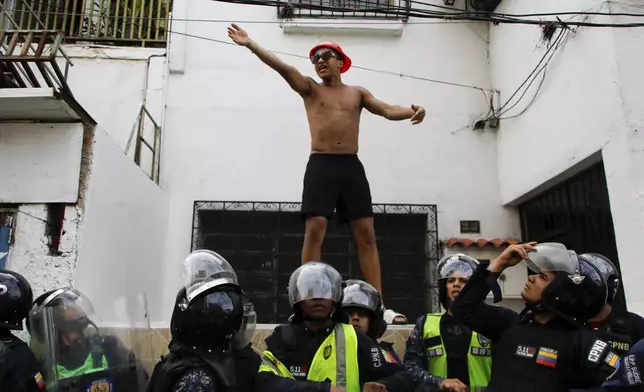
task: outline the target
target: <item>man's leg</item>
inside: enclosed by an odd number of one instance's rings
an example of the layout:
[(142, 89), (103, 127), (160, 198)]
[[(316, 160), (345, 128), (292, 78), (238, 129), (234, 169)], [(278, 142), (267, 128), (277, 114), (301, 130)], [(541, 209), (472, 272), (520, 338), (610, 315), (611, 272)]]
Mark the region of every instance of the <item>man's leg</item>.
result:
[(361, 270), (367, 282), (373, 286), (382, 294), (381, 274), (380, 261), (376, 243), (375, 232), (373, 224), (373, 217), (366, 217), (350, 221), (358, 249), (358, 256)]
[[(372, 285), (382, 294), (381, 269), (379, 255), (376, 243), (371, 192), (364, 168), (356, 156), (351, 164), (347, 166), (346, 172), (350, 181), (345, 182), (338, 209), (339, 220), (350, 220), (358, 250), (358, 255), (361, 269), (366, 281)], [(388, 308), (385, 312), (385, 320), (390, 323), (406, 322), (406, 317)]]
[(306, 223), (302, 253), (302, 265), (310, 261), (321, 261), (321, 252), (327, 227), (327, 218), (322, 216), (307, 217)]

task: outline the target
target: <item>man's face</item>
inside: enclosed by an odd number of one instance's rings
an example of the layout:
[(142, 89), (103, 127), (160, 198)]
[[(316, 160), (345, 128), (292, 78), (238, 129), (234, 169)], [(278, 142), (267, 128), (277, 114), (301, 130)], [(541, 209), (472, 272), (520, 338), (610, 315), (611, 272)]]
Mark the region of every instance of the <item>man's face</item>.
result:
[(329, 319), (333, 310), (334, 302), (328, 299), (309, 299), (303, 300), (300, 304), (301, 310), (309, 319), (314, 320), (324, 321)]
[(58, 345), (64, 350), (70, 349), (84, 341), (86, 339), (85, 332), (88, 325), (88, 322), (85, 314), (78, 310), (73, 308), (66, 308), (61, 311), (60, 316), (61, 321), (63, 324), (58, 332)]
[(353, 307), (348, 307), (343, 309), (347, 316), (350, 324), (358, 328), (362, 333), (367, 334), (370, 326), (369, 311), (365, 309), (361, 308)]
[(339, 75), (343, 64), (343, 60), (339, 54), (332, 50), (327, 48), (320, 48), (312, 56), (311, 60), (315, 67), (316, 72), (319, 77), (323, 79), (333, 76)]
[(555, 273), (548, 271), (542, 271), (541, 273), (535, 274), (529, 276), (527, 281), (521, 294), (522, 298), (529, 303), (535, 303), (541, 300), (544, 289), (555, 279)]
[(447, 296), (452, 302), (461, 291), (470, 278), (465, 278), (461, 271), (455, 271), (447, 280), (446, 284), (447, 288)]

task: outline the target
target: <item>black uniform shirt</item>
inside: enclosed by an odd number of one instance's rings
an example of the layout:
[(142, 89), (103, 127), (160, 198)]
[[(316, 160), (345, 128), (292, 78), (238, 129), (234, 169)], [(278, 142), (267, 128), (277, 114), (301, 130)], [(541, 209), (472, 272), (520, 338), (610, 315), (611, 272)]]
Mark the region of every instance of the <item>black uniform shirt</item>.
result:
[[(295, 380), (280, 377), (268, 372), (259, 372), (256, 384), (256, 392), (329, 392), (331, 384), (307, 381), (308, 371), (315, 355), (323, 341), (333, 332), (333, 325), (320, 332), (315, 332), (308, 329), (301, 323), (292, 323), (279, 326), (266, 339), (267, 350), (271, 352), (289, 371)], [(368, 382), (377, 382), (385, 385), (389, 392), (407, 392), (414, 389), (415, 385), (400, 363), (391, 363), (385, 360), (377, 343), (369, 337), (356, 330), (358, 345), (359, 376), (361, 384)]]
[(44, 390), (45, 386), (44, 381), (40, 372), (40, 364), (31, 350), (26, 344), (7, 330), (0, 330), (0, 391), (5, 392), (34, 392)]
[(480, 266), (453, 303), (451, 309), (454, 315), (475, 331), (491, 339), (493, 343), (493, 362), (491, 380), (488, 391), (493, 392), (569, 391), (571, 389), (591, 388), (599, 384), (618, 367), (619, 359), (607, 342), (598, 339), (591, 331), (575, 328), (563, 320), (555, 319), (544, 325), (538, 323), (531, 317), (520, 318), (515, 312), (505, 308), (488, 305), (484, 303), (490, 289), (486, 281), (490, 273), (485, 266)]

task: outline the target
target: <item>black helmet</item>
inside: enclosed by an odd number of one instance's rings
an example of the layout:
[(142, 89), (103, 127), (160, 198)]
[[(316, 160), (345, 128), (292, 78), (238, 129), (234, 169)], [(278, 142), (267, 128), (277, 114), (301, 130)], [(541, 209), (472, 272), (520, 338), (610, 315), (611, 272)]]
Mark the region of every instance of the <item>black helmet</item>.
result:
[(0, 329), (4, 328), (16, 330), (22, 330), (22, 320), (28, 316), (33, 300), (33, 295), (31, 287), (28, 281), (22, 275), (15, 272), (4, 269), (0, 269)]
[(173, 339), (187, 346), (209, 350), (225, 350), (230, 348), (231, 339), (241, 330), (244, 316), (243, 294), (239, 288), (231, 285), (212, 287), (207, 291), (199, 294), (190, 301), (188, 301), (185, 287), (180, 289), (177, 295), (171, 321), (171, 331)]
[(609, 259), (601, 254), (593, 253), (585, 253), (580, 255), (579, 254), (579, 259), (591, 263), (600, 271), (607, 283), (608, 287), (608, 294), (607, 303), (611, 304), (614, 300), (620, 287), (620, 282), (621, 280), (619, 272), (614, 263)]
[(229, 349), (233, 338), (240, 332), (244, 319), (244, 295), (238, 283), (236, 273), (226, 259), (214, 252), (207, 250), (195, 250), (185, 259), (182, 265), (182, 272), (183, 286), (177, 294), (174, 309), (171, 320), (171, 332), (174, 339), (185, 345), (206, 350), (224, 350)]
[(580, 261), (576, 253), (566, 248), (563, 244), (555, 243), (543, 243), (536, 246), (537, 250), (529, 253), (526, 263), (531, 270), (536, 273), (547, 271), (555, 273), (555, 279), (547, 285), (543, 292), (542, 297), (536, 309), (542, 309), (551, 313), (578, 326), (583, 326), (589, 318), (593, 317), (600, 311), (606, 300), (607, 292), (606, 282), (600, 272), (592, 264)]
[(370, 311), (371, 315), (370, 325), (368, 333), (372, 338), (379, 339), (385, 332), (387, 328), (387, 324), (383, 316), (383, 303), (381, 295), (373, 286), (366, 282), (361, 280), (346, 280), (343, 295), (342, 308), (362, 308)]
[(340, 321), (346, 321), (341, 308), (343, 293), (343, 285), (342, 278), (338, 271), (328, 264), (321, 262), (311, 261), (297, 268), (290, 276), (288, 289), (289, 303), (295, 313), (295, 317), (301, 317), (302, 314), (298, 305), (300, 302), (309, 299), (328, 299), (333, 301), (335, 305), (330, 318)]
[(464, 278), (470, 278), (478, 266), (479, 261), (467, 255), (460, 253), (444, 256), (437, 264), (439, 299), (441, 304), (445, 309), (449, 309), (450, 306), (448, 297), (446, 284), (448, 279), (456, 272), (460, 272)]

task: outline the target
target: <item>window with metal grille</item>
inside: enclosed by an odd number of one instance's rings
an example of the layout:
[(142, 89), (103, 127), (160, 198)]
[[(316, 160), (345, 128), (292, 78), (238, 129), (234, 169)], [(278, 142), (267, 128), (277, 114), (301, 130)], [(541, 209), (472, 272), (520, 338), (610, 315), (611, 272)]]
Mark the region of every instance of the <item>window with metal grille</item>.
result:
[[(287, 292), (289, 276), (301, 263), (301, 253), (304, 231), (304, 223), (300, 215), (300, 203), (221, 202), (195, 202), (192, 249), (206, 248), (218, 252), (227, 259), (236, 270), (241, 284), (256, 306), (260, 323), (285, 323), (291, 313)], [(374, 205), (375, 217), (374, 221), (381, 262), (383, 289), (387, 306), (406, 315), (410, 321), (429, 311), (438, 309), (437, 292), (432, 278), (439, 253), (436, 216), (436, 207), (429, 205), (381, 205)], [(353, 236), (348, 225), (338, 225), (335, 220), (330, 220), (323, 249), (322, 260), (334, 266), (344, 278), (362, 278)]]
[(411, 6), (411, 2), (406, 0), (294, 0), (278, 4), (278, 17), (283, 19), (302, 18), (363, 18), (392, 19), (407, 20), (409, 11)]

